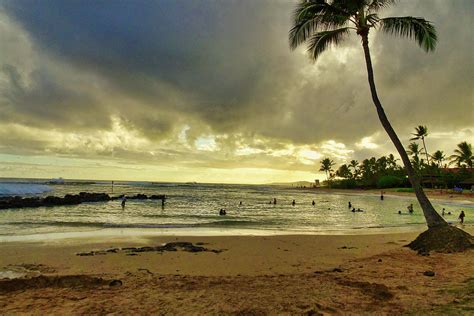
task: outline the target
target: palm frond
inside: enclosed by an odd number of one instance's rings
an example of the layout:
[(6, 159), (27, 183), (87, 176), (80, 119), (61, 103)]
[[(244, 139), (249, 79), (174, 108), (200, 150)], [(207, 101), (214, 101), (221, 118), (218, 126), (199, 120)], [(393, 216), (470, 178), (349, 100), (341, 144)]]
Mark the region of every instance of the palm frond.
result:
[(319, 55), (332, 45), (336, 45), (340, 43), (349, 33), (350, 28), (347, 27), (339, 29), (319, 32), (313, 35), (309, 41), (308, 50), (312, 59), (315, 60), (319, 57)]
[(373, 0), (368, 4), (367, 9), (367, 11), (370, 12), (376, 12), (384, 8), (386, 8), (392, 5), (393, 5), (398, 1), (396, 0)]
[(381, 28), (384, 32), (416, 40), (419, 46), (423, 48), (426, 52), (435, 50), (437, 39), (437, 35), (434, 26), (428, 21), (422, 18), (413, 17), (407, 16), (409, 17), (393, 17), (381, 19), (380, 22)]
[(375, 26), (379, 23), (380, 19), (377, 14), (373, 13), (372, 14), (368, 14), (366, 17), (366, 19), (370, 25)]
[(297, 48), (300, 44), (304, 43), (314, 32), (328, 30), (345, 25), (349, 19), (349, 15), (331, 5), (324, 0), (310, 0), (312, 1), (302, 0), (297, 6), (293, 16), (294, 24), (289, 33), (290, 48), (293, 49)]

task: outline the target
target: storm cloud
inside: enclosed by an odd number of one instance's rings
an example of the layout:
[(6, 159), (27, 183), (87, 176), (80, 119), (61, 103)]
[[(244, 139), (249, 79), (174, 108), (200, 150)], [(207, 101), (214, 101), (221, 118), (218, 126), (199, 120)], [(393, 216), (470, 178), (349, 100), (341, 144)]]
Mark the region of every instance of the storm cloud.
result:
[[(314, 172), (321, 156), (329, 156), (339, 161), (395, 152), (382, 130), (370, 99), (361, 45), (355, 34), (340, 47), (326, 52), (316, 64), (310, 62), (303, 48), (291, 52), (287, 41), (295, 1), (183, 1), (32, 1), (14, 0), (0, 3), (0, 150), (5, 154), (65, 156), (70, 158), (117, 159), (125, 163), (180, 165), (187, 168), (266, 168), (291, 171)], [(438, 30), (439, 42), (435, 53), (425, 54), (414, 42), (374, 32), (370, 38), (379, 93), (388, 114), (403, 141), (407, 141), (414, 126), (424, 124), (434, 135), (429, 142), (431, 147), (449, 152), (462, 137), (473, 137), (473, 68), (472, 15), (474, 4), (470, 0), (438, 1), (400, 1), (399, 5), (382, 12), (383, 16), (411, 15), (424, 17), (434, 23)]]

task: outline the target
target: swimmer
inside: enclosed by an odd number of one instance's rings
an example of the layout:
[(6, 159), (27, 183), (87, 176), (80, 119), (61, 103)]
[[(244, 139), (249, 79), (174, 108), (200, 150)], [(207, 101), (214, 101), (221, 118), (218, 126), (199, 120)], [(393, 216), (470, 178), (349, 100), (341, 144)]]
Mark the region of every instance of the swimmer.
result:
[(398, 211), (398, 214), (402, 214), (402, 212), (400, 211)]
[(242, 206), (243, 205), (242, 201), (240, 201), (239, 206)]
[(459, 214), (460, 223), (463, 224), (464, 222), (465, 215), (464, 211), (461, 211), (460, 216)]
[(296, 203), (294, 199), (292, 202), (292, 206), (295, 206)]
[(442, 216), (445, 216), (445, 208), (443, 208), (442, 211)]
[(356, 209), (354, 208), (353, 207), (351, 211), (353, 212), (356, 212)]
[(126, 204), (127, 199), (126, 198), (124, 195), (122, 198), (121, 205), (123, 210), (124, 209)]
[(350, 201), (348, 203), (348, 207), (349, 209), (352, 208), (352, 205)]
[(226, 215), (226, 210), (222, 208), (221, 208), (219, 212), (219, 215), (222, 216)]
[(275, 197), (273, 200), (273, 204), (276, 205), (277, 203), (277, 201)]
[(315, 203), (316, 204), (314, 200), (312, 202), (313, 207), (314, 205), (315, 207)]

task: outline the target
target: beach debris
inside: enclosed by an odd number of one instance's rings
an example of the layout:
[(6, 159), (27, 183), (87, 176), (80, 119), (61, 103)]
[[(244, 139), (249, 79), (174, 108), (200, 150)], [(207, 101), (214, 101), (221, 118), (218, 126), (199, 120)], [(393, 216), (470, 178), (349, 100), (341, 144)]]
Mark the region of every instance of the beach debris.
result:
[(332, 272), (343, 272), (343, 270), (344, 269), (340, 268), (337, 267), (333, 269)]
[(110, 287), (121, 286), (123, 285), (123, 282), (120, 280), (114, 279), (116, 280), (112, 280), (109, 284)]
[(378, 259), (377, 263), (378, 262), (382, 262), (382, 259)]
[(339, 249), (357, 249), (357, 247), (349, 246), (343, 246), (341, 247), (337, 248)]
[(435, 276), (435, 272), (433, 271), (428, 270), (428, 271), (423, 272), (423, 275), (426, 276), (432, 277)]
[(189, 252), (195, 253), (200, 252), (212, 252), (218, 254), (226, 249), (210, 249), (197, 245), (199, 244), (203, 245), (205, 243), (196, 243), (196, 245), (190, 242), (171, 242), (158, 246), (131, 247), (118, 248), (114, 248), (106, 250), (102, 250), (86, 252), (78, 253), (75, 255), (82, 256), (86, 256), (105, 255), (109, 253), (117, 253), (124, 252), (128, 256), (135, 256), (139, 253), (146, 252), (158, 252), (162, 253), (166, 251), (170, 251), (175, 252), (179, 250)]

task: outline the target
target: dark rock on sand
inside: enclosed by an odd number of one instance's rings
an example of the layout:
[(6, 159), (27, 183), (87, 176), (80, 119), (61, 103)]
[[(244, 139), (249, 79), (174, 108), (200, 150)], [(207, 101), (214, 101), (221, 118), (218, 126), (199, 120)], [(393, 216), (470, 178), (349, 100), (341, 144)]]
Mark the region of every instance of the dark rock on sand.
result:
[(429, 271), (425, 271), (423, 274), (424, 276), (428, 276), (431, 277), (435, 276), (435, 272), (431, 271), (427, 270)]
[(112, 280), (109, 284), (110, 287), (118, 286), (122, 286), (123, 284), (124, 283), (120, 280)]

